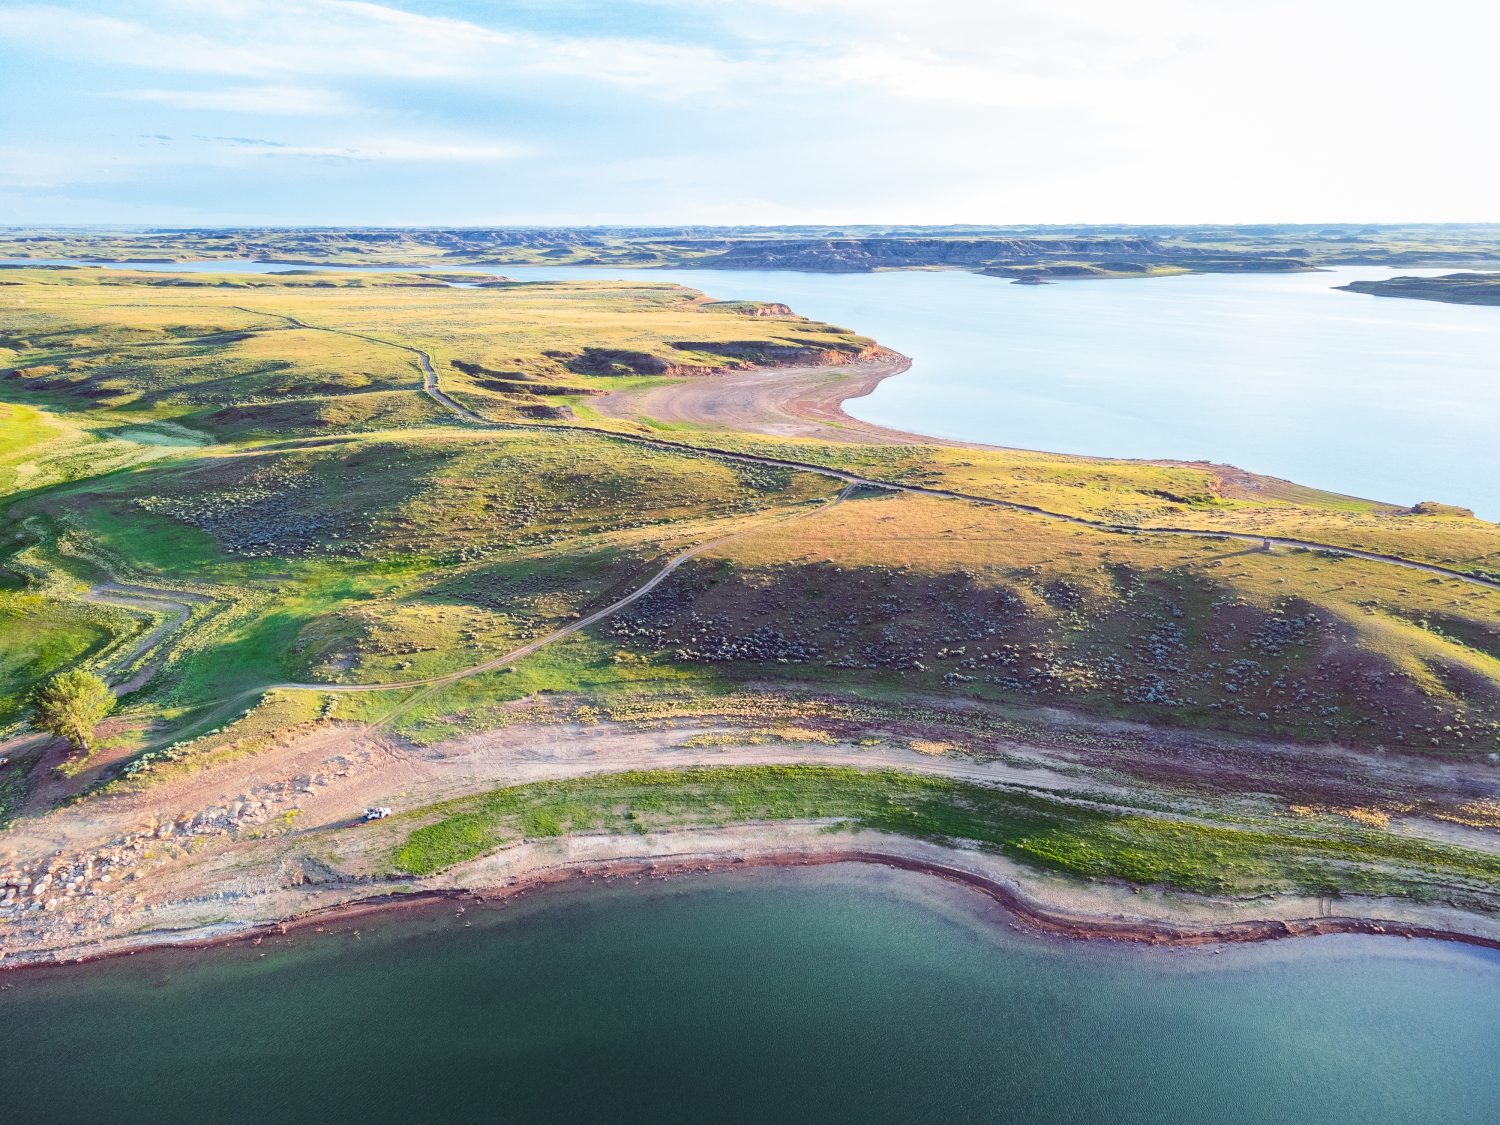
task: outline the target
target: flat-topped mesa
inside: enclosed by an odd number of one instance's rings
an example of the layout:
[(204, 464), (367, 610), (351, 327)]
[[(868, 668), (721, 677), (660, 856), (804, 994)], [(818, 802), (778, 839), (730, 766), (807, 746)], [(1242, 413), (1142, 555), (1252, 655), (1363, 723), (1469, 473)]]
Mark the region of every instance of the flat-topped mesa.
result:
[(781, 268), (853, 272), (924, 265), (979, 267), (1002, 262), (1034, 262), (1038, 260), (1098, 255), (1155, 256), (1163, 248), (1157, 240), (1141, 238), (1107, 239), (1023, 239), (865, 238), (861, 239), (790, 239), (732, 243), (720, 253), (703, 258), (696, 264), (713, 268)]
[[(1053, 263), (1116, 263), (1123, 261), (1211, 272), (1297, 271), (1311, 268), (1298, 252), (1248, 253), (1172, 245), (1150, 237), (1118, 237), (1114, 238), (923, 238), (773, 239), (732, 243), (720, 252), (697, 259), (693, 264), (705, 268), (742, 269), (773, 268), (831, 272), (865, 272), (874, 270), (922, 267), (949, 267), (1001, 272), (1006, 268)], [(1077, 276), (1091, 276), (1097, 271), (1086, 264)], [(1105, 274), (1121, 272), (1107, 267), (1097, 267)]]

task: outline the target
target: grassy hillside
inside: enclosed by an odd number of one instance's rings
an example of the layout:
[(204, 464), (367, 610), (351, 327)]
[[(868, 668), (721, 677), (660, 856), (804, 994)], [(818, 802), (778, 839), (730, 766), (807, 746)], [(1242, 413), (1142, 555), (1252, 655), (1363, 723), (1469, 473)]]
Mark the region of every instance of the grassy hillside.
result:
[(131, 703), (144, 715), (205, 711), (280, 680), (400, 680), (452, 671), (572, 618), (617, 587), (646, 572), (652, 560), (708, 534), (723, 520), (749, 518), (829, 495), (833, 485), (802, 473), (710, 463), (584, 434), (462, 433), (444, 428), (345, 438), (288, 448), (210, 446), (44, 491), (14, 503), (10, 515), (25, 532), (11, 567), (39, 574), (64, 592), (111, 580), (194, 593), (216, 607), (158, 656), (163, 667)]
[(1018, 513), (906, 495), (853, 500), (806, 526), (757, 532), (704, 555), (641, 603), (615, 618), (608, 633), (622, 647), (713, 667), (737, 679), (794, 678), (811, 683), (880, 685), (885, 691), (1055, 704), (1160, 724), (1227, 729), (1267, 736), (1444, 750), (1491, 750), (1500, 745), (1500, 592), (1445, 579), (1420, 580), (1382, 564), (1147, 534), (1121, 537)]
[(436, 405), (411, 394), (423, 381), (414, 348), (428, 352), (449, 393), (490, 418), (566, 418), (560, 396), (597, 394), (635, 378), (700, 375), (762, 363), (819, 362), (862, 353), (872, 342), (845, 330), (744, 302), (716, 302), (677, 285), (604, 282), (514, 284), (489, 280), (479, 288), (460, 288), (399, 274), (347, 275), (173, 276), (78, 270), (12, 270), (0, 277), (11, 311), (0, 339), (0, 364), (27, 389), (159, 418), (171, 418), (233, 437), (440, 423), (448, 417)]
[[(569, 416), (594, 391), (763, 363), (836, 359), (868, 352), (870, 340), (769, 307), (711, 301), (678, 286), (597, 282), (457, 288), (414, 274), (171, 279), (120, 272), (8, 270), (0, 369), (0, 483), (7, 491), (0, 542), (0, 728), (19, 731), (25, 693), (49, 672), (82, 661), (127, 688), (100, 780), (137, 757), (251, 716), (198, 748), (273, 726), (275, 717), (380, 719), (423, 739), (503, 721), (513, 703), (543, 693), (583, 706), (655, 695), (679, 709), (770, 685), (891, 702), (918, 697), (1010, 707), (1049, 706), (1179, 728), (1469, 756), (1500, 750), (1500, 593), (1485, 586), (1319, 552), (1152, 533), (1154, 527), (1285, 535), (1441, 564), (1472, 575), (1500, 574), (1500, 528), (1447, 509), (1402, 510), (1199, 464), (1129, 462), (1011, 451), (797, 441)], [(267, 687), (288, 682), (389, 686), (462, 672), (625, 596), (680, 550), (726, 538), (614, 617), (508, 668), (440, 685), (331, 698), (288, 690), (252, 714)], [(737, 451), (959, 494), (950, 497), (861, 493), (832, 506), (842, 482), (794, 467), (736, 462), (713, 451)], [(500, 425), (478, 426), (424, 392), (418, 350), (429, 354), (445, 391)], [(1110, 524), (1112, 531), (969, 502), (964, 495)]]

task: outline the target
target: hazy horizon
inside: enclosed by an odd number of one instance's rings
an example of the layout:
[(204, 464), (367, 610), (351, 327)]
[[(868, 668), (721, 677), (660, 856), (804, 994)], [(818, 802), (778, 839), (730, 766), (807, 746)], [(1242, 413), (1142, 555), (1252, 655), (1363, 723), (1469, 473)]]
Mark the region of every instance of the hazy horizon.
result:
[(457, 230), (511, 230), (518, 229), (615, 232), (620, 231), (665, 232), (686, 229), (738, 231), (837, 231), (895, 230), (926, 231), (973, 231), (981, 237), (985, 232), (1111, 230), (1263, 230), (1361, 228), (1389, 230), (1428, 228), (1500, 228), (1500, 221), (1445, 220), (1441, 221), (1383, 222), (1328, 219), (1321, 220), (1220, 222), (1211, 221), (1134, 223), (1103, 221), (1055, 222), (956, 222), (952, 223), (810, 222), (762, 223), (740, 222), (705, 223), (687, 222), (625, 222), (532, 223), (501, 218), (483, 223), (414, 222), (410, 223), (326, 223), (291, 220), (263, 223), (151, 223), (69, 222), (0, 223), (0, 230), (103, 232), (194, 230), (398, 230), (415, 232)]

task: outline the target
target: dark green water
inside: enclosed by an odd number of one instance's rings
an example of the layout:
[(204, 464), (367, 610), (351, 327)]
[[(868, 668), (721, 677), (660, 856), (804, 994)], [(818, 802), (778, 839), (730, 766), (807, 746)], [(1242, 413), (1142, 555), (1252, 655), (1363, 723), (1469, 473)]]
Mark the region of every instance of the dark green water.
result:
[(360, 923), (362, 933), (303, 934), (271, 945), (145, 955), (94, 966), (0, 977), (0, 1118), (8, 1122), (600, 1121), (1471, 1122), (1500, 1120), (1500, 956), (1436, 943), (1338, 936), (1209, 953), (1042, 941), (1008, 932), (998, 911), (980, 896), (916, 875), (843, 867), (702, 877), (662, 885), (577, 889), (456, 915), (454, 906)]

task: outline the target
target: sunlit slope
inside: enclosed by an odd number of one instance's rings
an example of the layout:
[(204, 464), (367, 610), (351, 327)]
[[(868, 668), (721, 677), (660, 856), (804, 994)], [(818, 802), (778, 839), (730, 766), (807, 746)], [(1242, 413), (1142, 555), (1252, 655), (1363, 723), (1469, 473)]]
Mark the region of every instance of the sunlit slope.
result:
[[(270, 683), (389, 684), (464, 671), (634, 590), (681, 548), (765, 526), (686, 565), (651, 597), (516, 670), (435, 692), (423, 706), (431, 718), (542, 690), (587, 696), (659, 682), (676, 691), (729, 691), (751, 681), (1065, 706), (1098, 715), (1306, 740), (1467, 752), (1496, 749), (1500, 594), (1484, 585), (1316, 551), (1152, 533), (1154, 527), (1286, 536), (1383, 553), (1479, 576), (1500, 572), (1500, 528), (1447, 509), (1405, 510), (1199, 464), (1092, 459), (1013, 450), (799, 441), (618, 423), (610, 436), (566, 408), (603, 388), (761, 363), (860, 355), (869, 340), (765, 306), (717, 303), (677, 286), (601, 282), (460, 288), (417, 274), (178, 279), (93, 271), (9, 270), (0, 279), (9, 312), (0, 342), (0, 484), (5, 485), (0, 723), (16, 723), (25, 692), (50, 671), (82, 661), (127, 687), (121, 737), (139, 749), (241, 714)], [(831, 499), (844, 484), (799, 464), (948, 494), (859, 497), (794, 524), (773, 522)], [(502, 425), (479, 427), (424, 392), (419, 352), (429, 355), (444, 389)], [(981, 498), (1112, 526), (1087, 527), (965, 500)], [(781, 466), (734, 461), (725, 451), (786, 461)]]
[(1379, 563), (1146, 534), (1124, 537), (961, 502), (906, 496), (855, 500), (796, 530), (767, 529), (711, 552), (613, 623), (607, 634), (620, 646), (748, 679), (774, 675), (815, 682), (873, 685), (892, 691), (1065, 705), (1147, 722), (1214, 727), (1270, 736), (1419, 748), (1500, 749), (1500, 592), (1447, 579), (1414, 577)]
[[(159, 669), (129, 702), (160, 719), (242, 697), (278, 680), (400, 681), (462, 668), (576, 616), (612, 590), (648, 573), (651, 562), (736, 522), (828, 497), (836, 487), (822, 478), (790, 471), (711, 462), (584, 433), (467, 433), (443, 428), (328, 440), (287, 448), (203, 447), (19, 498), (10, 509), (16, 529), (8, 565), (22, 590), (48, 593), (55, 622), (33, 618), (32, 629), (59, 658), (10, 670), (6, 695), (13, 703), (37, 676), (86, 650), (71, 614), (103, 612), (81, 603), (90, 587), (113, 581), (200, 597), (190, 626), (162, 644)], [(130, 632), (130, 621), (113, 610), (117, 630)]]
[(0, 277), (14, 311), (0, 340), (14, 379), (29, 387), (110, 406), (180, 417), (228, 434), (431, 423), (443, 415), (434, 403), (416, 396), (400, 404), (384, 395), (421, 388), (422, 374), (413, 349), (426, 351), (451, 395), (494, 418), (565, 417), (559, 396), (597, 394), (632, 378), (703, 374), (759, 363), (822, 362), (857, 357), (873, 344), (845, 330), (754, 303), (714, 301), (678, 285), (622, 282), (511, 283), (485, 278), (475, 287), (459, 287), (409, 274), (154, 277), (118, 272), (15, 270)]

